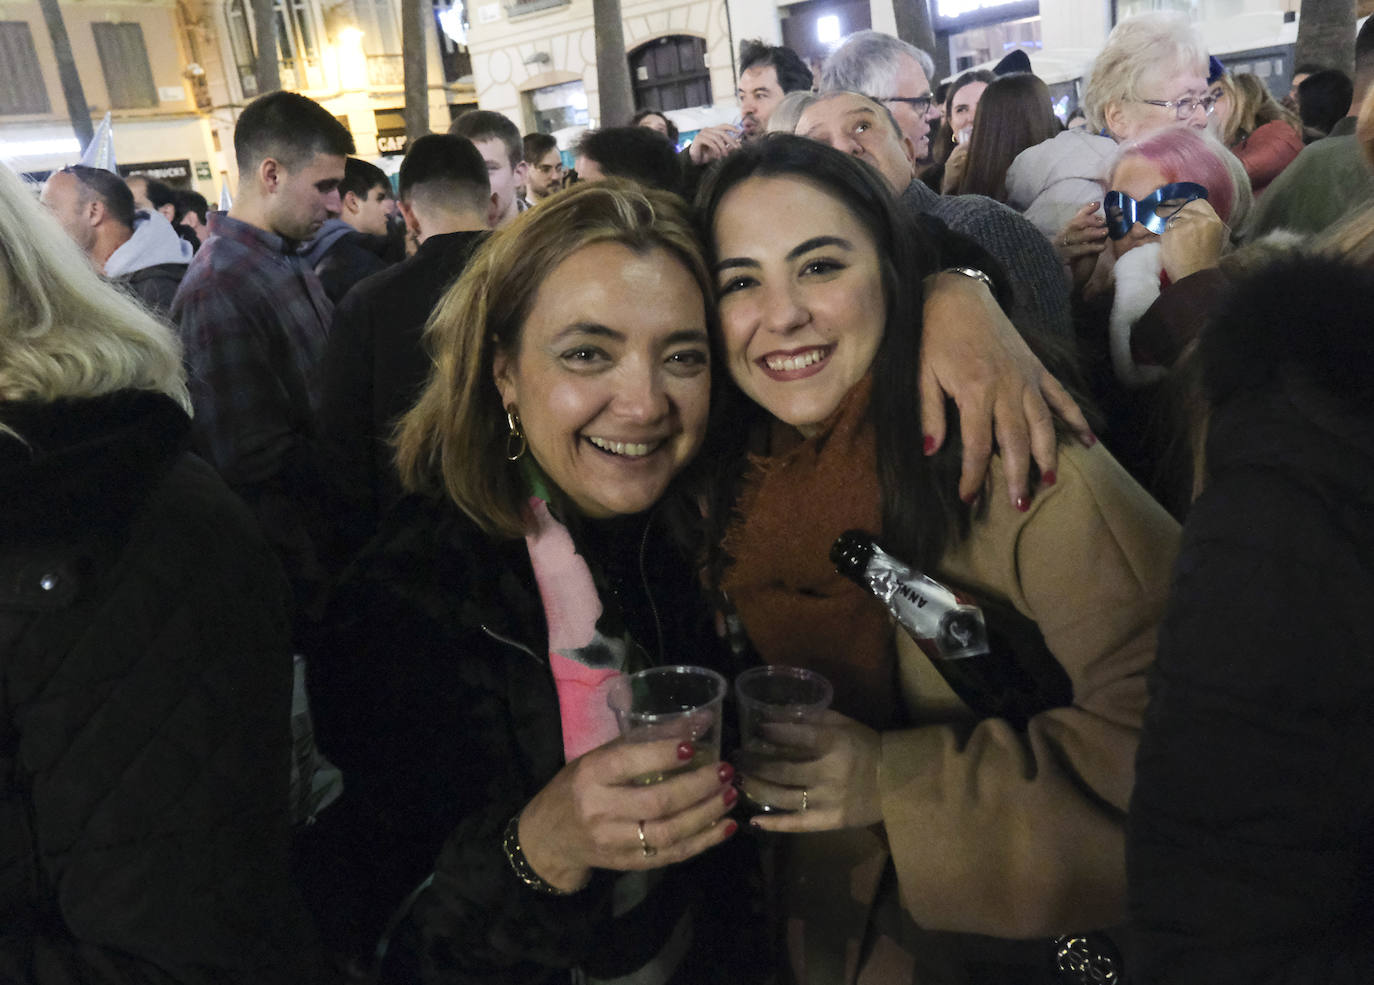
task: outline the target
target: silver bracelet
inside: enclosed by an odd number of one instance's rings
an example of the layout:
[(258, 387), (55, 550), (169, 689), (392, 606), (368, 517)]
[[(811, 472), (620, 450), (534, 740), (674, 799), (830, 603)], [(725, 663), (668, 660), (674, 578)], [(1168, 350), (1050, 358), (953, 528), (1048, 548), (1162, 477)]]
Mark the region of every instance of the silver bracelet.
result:
[(979, 269), (965, 266), (946, 267), (940, 272), (960, 275), (983, 283), (992, 294), (996, 296), (996, 289), (993, 281), (989, 275)]
[(520, 812), (509, 820), (505, 830), (502, 846), (510, 866), (518, 878), (528, 887), (542, 894), (553, 896), (572, 896), (577, 890), (570, 891), (561, 889), (549, 883), (537, 874), (529, 863), (519, 842), (518, 831)]

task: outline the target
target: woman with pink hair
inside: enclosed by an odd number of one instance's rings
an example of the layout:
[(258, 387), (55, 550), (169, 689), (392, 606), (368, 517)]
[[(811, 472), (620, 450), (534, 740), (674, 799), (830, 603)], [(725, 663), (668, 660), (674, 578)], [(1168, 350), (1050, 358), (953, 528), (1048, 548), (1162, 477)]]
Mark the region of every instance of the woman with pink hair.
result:
[[(1215, 269), (1229, 241), (1228, 223), (1238, 223), (1251, 203), (1249, 184), (1239, 163), (1209, 133), (1179, 125), (1122, 145), (1107, 169), (1102, 238), (1084, 261), (1092, 272), (1078, 271), (1081, 290), (1076, 297), (1079, 353), (1086, 380), (1103, 417), (1102, 440), (1140, 482), (1158, 493), (1158, 464), (1167, 436), (1155, 433), (1160, 412), (1154, 384), (1163, 379), (1179, 353), (1202, 326), (1197, 306), (1172, 304), (1174, 292), (1189, 298), (1196, 284), (1218, 275)], [(1172, 313), (1165, 319), (1158, 316), (1165, 308)]]
[(1133, 346), (1132, 328), (1168, 287), (1199, 271), (1215, 268), (1228, 241), (1228, 224), (1237, 218), (1238, 204), (1243, 208), (1241, 187), (1227, 162), (1228, 154), (1218, 142), (1198, 130), (1178, 126), (1123, 146), (1110, 167), (1105, 205), (1109, 250), (1104, 249), (1098, 264), (1112, 279), (1112, 306), (1107, 328), (1113, 374), (1122, 383), (1134, 387), (1161, 378), (1169, 365)]

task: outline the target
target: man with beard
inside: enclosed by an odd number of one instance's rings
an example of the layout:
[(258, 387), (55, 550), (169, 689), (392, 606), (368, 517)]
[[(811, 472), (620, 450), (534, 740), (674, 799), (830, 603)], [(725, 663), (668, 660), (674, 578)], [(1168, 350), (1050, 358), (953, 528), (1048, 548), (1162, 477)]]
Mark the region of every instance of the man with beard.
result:
[(799, 90), (810, 90), (814, 84), (812, 74), (800, 57), (791, 49), (781, 46), (769, 46), (758, 40), (746, 40), (741, 43), (740, 72), (737, 94), (741, 112), (741, 128), (743, 140), (754, 139), (766, 133), (771, 114), (787, 93)]

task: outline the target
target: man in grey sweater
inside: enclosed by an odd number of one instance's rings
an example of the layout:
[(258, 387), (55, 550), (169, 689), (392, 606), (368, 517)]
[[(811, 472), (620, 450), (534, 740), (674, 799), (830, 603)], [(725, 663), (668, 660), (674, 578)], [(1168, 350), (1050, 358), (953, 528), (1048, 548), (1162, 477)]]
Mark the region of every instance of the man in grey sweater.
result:
[(1073, 344), (1068, 280), (1055, 250), (1037, 228), (1013, 209), (983, 195), (940, 196), (915, 179), (915, 160), (930, 131), (930, 89), (925, 66), (930, 58), (906, 42), (878, 32), (866, 31), (848, 37), (827, 61), (822, 73), (821, 94), (808, 99), (794, 132), (860, 157), (879, 171), (912, 214), (928, 214), (977, 243), (1003, 266), (1015, 291), (1009, 318), (1019, 327)]

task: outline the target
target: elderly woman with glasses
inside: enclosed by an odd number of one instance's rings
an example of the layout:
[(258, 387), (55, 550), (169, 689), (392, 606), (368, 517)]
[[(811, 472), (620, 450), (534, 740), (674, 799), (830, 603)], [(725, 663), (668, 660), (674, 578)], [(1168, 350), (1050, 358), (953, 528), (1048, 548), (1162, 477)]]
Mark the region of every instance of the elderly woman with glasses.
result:
[(1182, 123), (1197, 129), (1206, 128), (1214, 101), (1208, 90), (1208, 56), (1203, 39), (1183, 15), (1154, 12), (1126, 20), (1116, 26), (1089, 70), (1083, 101), (1091, 132), (1068, 131), (1020, 153), (1007, 171), (1007, 200), (1053, 240), (1065, 261), (1071, 265), (1082, 257), (1081, 247), (1101, 244), (1107, 238), (1101, 212), (1107, 167), (1116, 154), (1117, 144), (1137, 140), (1157, 130)]

